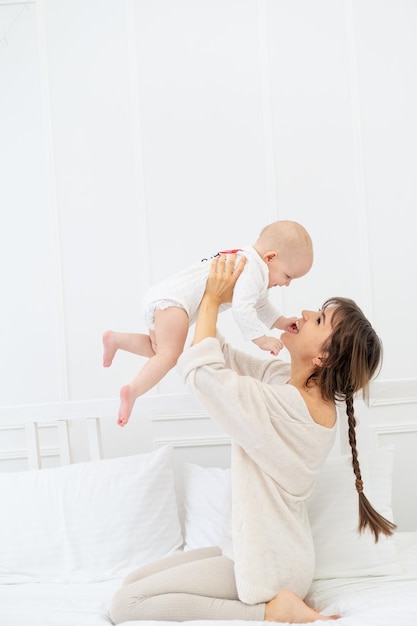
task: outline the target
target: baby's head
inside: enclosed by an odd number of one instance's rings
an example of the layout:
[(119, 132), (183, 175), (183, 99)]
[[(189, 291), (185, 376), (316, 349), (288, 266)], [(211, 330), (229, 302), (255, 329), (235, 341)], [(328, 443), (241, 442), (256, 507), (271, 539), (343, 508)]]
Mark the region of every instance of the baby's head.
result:
[(313, 262), (313, 247), (311, 237), (303, 226), (296, 222), (285, 220), (278, 220), (264, 227), (253, 247), (258, 253), (268, 266), (269, 274), (269, 287), (280, 286), (288, 286), (293, 279), (302, 277), (310, 270)]

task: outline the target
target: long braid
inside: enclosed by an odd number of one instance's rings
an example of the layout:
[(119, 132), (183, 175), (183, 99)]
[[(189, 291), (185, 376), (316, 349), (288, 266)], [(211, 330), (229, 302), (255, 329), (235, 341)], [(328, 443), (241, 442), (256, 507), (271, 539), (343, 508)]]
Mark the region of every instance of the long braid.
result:
[(356, 443), (356, 419), (354, 415), (353, 395), (346, 396), (346, 413), (348, 417), (348, 433), (349, 441), (352, 453), (352, 466), (356, 479), (355, 484), (359, 500), (359, 524), (358, 529), (361, 534), (368, 526), (375, 538), (376, 543), (379, 538), (379, 534), (382, 533), (388, 536), (392, 535), (396, 525), (379, 514), (372, 506), (366, 497), (363, 491), (363, 483), (358, 458)]

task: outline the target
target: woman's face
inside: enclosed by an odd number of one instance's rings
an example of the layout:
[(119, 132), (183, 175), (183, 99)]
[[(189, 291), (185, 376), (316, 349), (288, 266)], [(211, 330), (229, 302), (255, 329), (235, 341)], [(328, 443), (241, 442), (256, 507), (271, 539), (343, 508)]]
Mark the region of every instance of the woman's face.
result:
[(298, 319), (292, 330), (284, 332), (280, 337), (284, 345), (289, 351), (292, 357), (297, 355), (303, 359), (311, 359), (322, 355), (322, 347), (332, 333), (332, 319), (335, 307), (330, 307), (325, 310), (314, 311), (302, 310), (302, 317)]

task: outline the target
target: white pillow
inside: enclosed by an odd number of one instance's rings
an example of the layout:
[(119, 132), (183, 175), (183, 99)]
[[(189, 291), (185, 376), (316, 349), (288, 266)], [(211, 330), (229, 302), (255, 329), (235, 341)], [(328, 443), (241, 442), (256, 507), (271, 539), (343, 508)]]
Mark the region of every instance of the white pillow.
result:
[(225, 517), (229, 523), (227, 515), (230, 507), (230, 469), (225, 469), (213, 467), (203, 467), (189, 463), (184, 463), (182, 470), (183, 494), (184, 550), (210, 546), (218, 546), (222, 544)]
[(0, 582), (89, 582), (121, 577), (137, 567), (182, 547), (183, 541), (176, 500), (171, 448), (165, 447), (149, 453), (94, 462), (86, 462), (58, 468), (0, 474)]
[[(373, 534), (368, 530), (359, 535), (358, 530), (358, 496), (356, 490), (351, 455), (328, 458), (318, 477), (314, 490), (307, 502), (307, 508), (310, 520), (316, 552), (316, 563), (315, 578), (330, 578), (396, 574), (401, 573), (393, 538), (380, 535), (379, 542), (375, 543)], [(392, 449), (381, 449), (372, 453), (359, 455), (360, 468), (364, 484), (364, 493), (374, 508), (387, 519), (393, 522), (393, 514), (391, 504), (393, 453)]]
[[(381, 536), (377, 544), (369, 531), (358, 535), (358, 501), (350, 455), (328, 459), (319, 475), (313, 492), (307, 502), (308, 510), (316, 552), (316, 567), (315, 578), (346, 577), (372, 575), (384, 575), (401, 573), (393, 538)], [(230, 504), (230, 470), (215, 468), (204, 468), (197, 465), (184, 464), (184, 536), (186, 549), (202, 547), (209, 545), (222, 545), (222, 538), (230, 535), (230, 529), (225, 531), (224, 524)], [(391, 493), (393, 458), (392, 450), (385, 449), (359, 456), (365, 493), (376, 510), (392, 521)]]

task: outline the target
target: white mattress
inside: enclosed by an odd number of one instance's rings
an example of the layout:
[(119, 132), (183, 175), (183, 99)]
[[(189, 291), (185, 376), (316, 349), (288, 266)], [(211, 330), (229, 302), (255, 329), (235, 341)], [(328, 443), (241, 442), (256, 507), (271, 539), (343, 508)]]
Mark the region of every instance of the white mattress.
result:
[[(339, 614), (343, 616), (337, 622), (338, 626), (417, 626), (417, 533), (397, 533), (398, 554), (404, 572), (398, 576), (370, 577), (343, 579), (320, 580), (314, 582), (309, 597), (314, 606), (325, 614)], [(114, 592), (120, 585), (119, 579), (100, 583), (80, 584), (28, 584), (0, 585), (0, 626), (108, 626), (112, 623), (108, 615), (109, 602)], [(126, 622), (125, 626), (143, 625), (166, 626), (177, 624), (176, 622), (141, 622)], [(226, 621), (209, 622), (213, 626), (229, 626), (230, 622)], [(200, 626), (202, 621), (190, 621), (189, 626)], [(256, 626), (260, 626), (265, 622), (250, 622)], [(247, 622), (241, 622), (242, 626), (246, 626)], [(314, 622), (317, 624), (329, 622)], [(233, 623), (238, 625), (238, 620)]]

